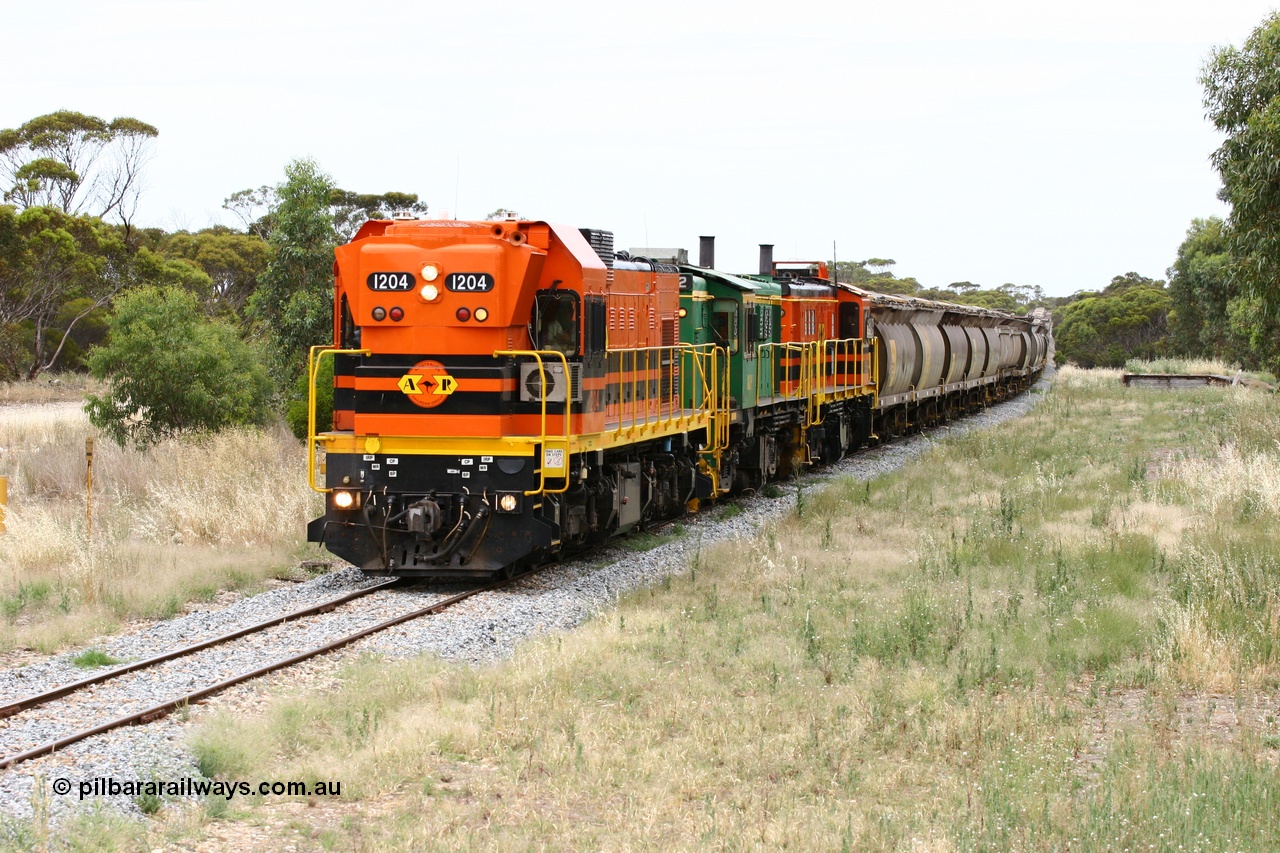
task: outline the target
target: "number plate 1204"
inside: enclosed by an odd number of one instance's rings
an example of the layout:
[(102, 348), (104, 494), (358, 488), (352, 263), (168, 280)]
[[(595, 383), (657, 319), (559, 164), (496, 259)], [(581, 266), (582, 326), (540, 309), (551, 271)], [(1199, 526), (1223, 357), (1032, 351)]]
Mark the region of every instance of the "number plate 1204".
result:
[(493, 290), (495, 282), (494, 277), (487, 273), (458, 272), (447, 275), (445, 279), (446, 290), (458, 292), (488, 292)]
[(408, 272), (373, 272), (368, 275), (366, 280), (368, 288), (375, 291), (405, 292), (413, 289), (416, 282), (415, 276)]

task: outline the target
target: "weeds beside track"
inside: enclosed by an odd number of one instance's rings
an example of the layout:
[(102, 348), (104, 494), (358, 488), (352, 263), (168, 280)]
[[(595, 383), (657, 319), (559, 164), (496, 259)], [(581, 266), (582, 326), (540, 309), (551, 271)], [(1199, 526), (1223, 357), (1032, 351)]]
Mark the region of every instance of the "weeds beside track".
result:
[(91, 533), (85, 486), (85, 439), (93, 434), (82, 412), (74, 402), (34, 407), (0, 407), (0, 473), (9, 476), (10, 497), (5, 534), (0, 537), (0, 652), (23, 647), (49, 653), (113, 630), (129, 619), (170, 617), (192, 602), (210, 599), (225, 589), (252, 590), (298, 563), (306, 521), (317, 512), (321, 501), (305, 484), (305, 460), (295, 439), (281, 428), (232, 430), (219, 435), (162, 443), (143, 453), (99, 440), (96, 445)]

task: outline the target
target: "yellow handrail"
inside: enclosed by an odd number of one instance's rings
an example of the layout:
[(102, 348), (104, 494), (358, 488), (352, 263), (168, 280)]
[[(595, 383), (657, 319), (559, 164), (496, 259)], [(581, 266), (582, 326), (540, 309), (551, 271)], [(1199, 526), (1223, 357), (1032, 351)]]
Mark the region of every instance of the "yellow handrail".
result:
[[(718, 403), (718, 373), (717, 369), (719, 348), (712, 344), (679, 344), (695, 370), (690, 380), (690, 404), (696, 410), (706, 415), (714, 421)], [(714, 444), (716, 439), (714, 433), (719, 425), (713, 423), (709, 438)]]
[[(770, 367), (770, 375), (768, 379), (769, 397), (781, 396), (785, 399), (798, 400), (805, 396), (806, 389), (805, 352), (809, 345), (805, 343), (789, 342), (770, 342), (757, 345), (756, 374), (757, 396), (766, 396), (763, 392), (765, 387), (761, 381), (761, 365), (768, 360)], [(777, 374), (782, 367), (781, 358), (772, 356), (775, 351), (779, 353), (795, 353), (800, 355), (801, 359), (799, 374), (796, 381), (796, 387), (792, 393), (780, 393), (780, 386), (787, 382), (786, 376), (781, 382), (777, 378)], [(770, 351), (770, 356), (766, 358), (759, 357), (762, 351)]]
[(872, 372), (871, 385), (872, 409), (878, 409), (879, 405), (879, 395), (880, 381), (879, 368), (880, 360), (878, 356), (879, 344), (879, 338), (872, 338), (871, 354)]
[(825, 364), (821, 354), (826, 341), (814, 341), (807, 353), (811, 361), (810, 373), (811, 377), (811, 385), (808, 396), (809, 403), (806, 415), (807, 426), (817, 426), (822, 424), (825, 419), (822, 414), (824, 405), (827, 397), (824, 369)]
[[(730, 400), (728, 385), (730, 376), (727, 366), (729, 355), (727, 348), (712, 345), (705, 355), (710, 364), (710, 369), (704, 373), (703, 397), (710, 419), (708, 430), (709, 445), (699, 451), (704, 472), (712, 479), (713, 489), (717, 494), (728, 490), (720, 487), (720, 468), (721, 454), (729, 445), (730, 422), (731, 416), (728, 405)], [(720, 368), (722, 357), (727, 365), (722, 378)]]
[[(724, 348), (708, 343), (700, 344), (678, 343), (672, 345), (605, 350), (608, 357), (616, 356), (620, 387), (631, 391), (618, 404), (618, 421), (613, 436), (631, 438), (637, 433), (656, 432), (673, 428), (705, 427), (708, 432), (708, 444), (699, 451), (718, 490), (718, 469), (720, 453), (729, 446), (730, 419), (728, 390), (724, 387), (730, 377), (727, 369), (722, 370), (721, 360), (727, 361), (728, 353)], [(656, 371), (660, 383), (664, 352), (671, 357), (670, 382), (665, 392), (649, 396), (650, 375)], [(684, 399), (686, 392), (689, 398), (687, 408)], [(656, 401), (657, 412), (651, 411)]]
[[(712, 450), (716, 453), (728, 448), (729, 443), (730, 414), (729, 409), (730, 395), (729, 391), (730, 375), (728, 368), (730, 354), (726, 348), (714, 347), (711, 352), (711, 383), (716, 392), (712, 402), (712, 416), (714, 431)], [(721, 358), (724, 365), (723, 377), (721, 375)]]
[[(371, 350), (338, 348), (325, 345), (317, 345), (310, 347), (308, 361), (308, 438), (307, 442), (308, 464), (308, 483), (311, 489), (322, 494), (328, 494), (333, 489), (319, 487), (316, 483), (316, 474), (315, 445), (320, 438), (316, 432), (316, 390), (315, 385), (320, 365), (326, 356), (335, 355), (354, 355), (367, 356), (371, 354)], [(334, 439), (330, 437), (323, 440), (330, 441)]]
[[(862, 369), (863, 358), (876, 352), (875, 339), (845, 338), (806, 342), (770, 343), (757, 344), (756, 373), (757, 394), (761, 397), (780, 397), (790, 400), (805, 400), (807, 404), (820, 407), (828, 401), (874, 393), (874, 379), (869, 379)], [(801, 361), (792, 391), (783, 393), (780, 386), (789, 381), (788, 377), (778, 378), (781, 358), (773, 356), (773, 352), (797, 355)], [(861, 378), (855, 382), (841, 382), (839, 376), (855, 373)], [(761, 373), (768, 364), (768, 377)], [(830, 360), (824, 356), (824, 351), (830, 350)], [(878, 365), (873, 363), (872, 370), (878, 371)]]
[[(627, 399), (618, 401), (619, 420), (613, 434), (617, 437), (625, 434), (629, 438), (635, 434), (687, 425), (699, 414), (711, 415), (712, 406), (709, 402), (714, 396), (710, 392), (705, 363), (711, 355), (712, 345), (681, 344), (608, 350), (606, 356), (617, 356), (619, 374), (630, 374), (630, 379), (620, 379), (620, 387), (631, 389)], [(670, 357), (670, 381), (664, 394), (661, 388), (656, 396), (648, 395), (649, 375), (656, 371), (661, 384), (664, 353)], [(690, 377), (691, 407), (687, 415), (682, 399), (685, 377)], [(656, 413), (650, 411), (654, 402), (658, 403)]]
[[(873, 409), (877, 402), (878, 374), (877, 345), (875, 339), (844, 338), (805, 342), (770, 342), (757, 344), (756, 383), (758, 398), (775, 397), (804, 403), (804, 418), (800, 426), (802, 442), (807, 429), (824, 423), (824, 407), (830, 401), (871, 394)], [(798, 357), (797, 377), (793, 380), (782, 364), (784, 354)], [(869, 354), (872, 360), (870, 377), (865, 369), (864, 360)], [(782, 390), (789, 382), (793, 387), (788, 391)], [(830, 360), (824, 355), (828, 350), (831, 355)], [(848, 379), (851, 372), (857, 379)]]
[[(494, 357), (531, 357), (537, 361), (540, 383), (541, 414), (539, 443), (541, 457), (537, 471), (539, 475), (539, 485), (536, 489), (525, 491), (524, 495), (529, 496), (543, 494), (560, 494), (568, 491), (570, 480), (569, 454), (571, 439), (571, 413), (572, 393), (569, 367), (565, 353), (555, 350), (506, 350), (493, 352)], [(560, 359), (564, 372), (565, 388), (565, 411), (562, 419), (565, 435), (552, 437), (547, 434), (547, 376), (543, 361), (543, 356), (554, 356)], [(547, 445), (550, 441), (563, 442), (564, 485), (557, 489), (546, 489), (546, 477)]]
[[(822, 340), (815, 351), (814, 393), (809, 396), (820, 407), (830, 400), (843, 400), (864, 395), (870, 391), (874, 394), (874, 387), (863, 369), (863, 361), (867, 353), (867, 339), (853, 338)], [(812, 421), (812, 426), (822, 423), (820, 418)], [(823, 356), (824, 351), (830, 354), (829, 360)], [(857, 378), (850, 381), (850, 373)]]

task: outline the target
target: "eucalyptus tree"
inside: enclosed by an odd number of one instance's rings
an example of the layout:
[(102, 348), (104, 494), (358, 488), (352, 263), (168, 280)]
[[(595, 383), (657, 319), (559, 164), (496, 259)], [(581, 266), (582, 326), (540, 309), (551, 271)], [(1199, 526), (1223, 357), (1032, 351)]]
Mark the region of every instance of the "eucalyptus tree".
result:
[(276, 186), (241, 191), (228, 198), (224, 206), (236, 213), (253, 233), (264, 235), (271, 248), (271, 259), (257, 279), (257, 287), (246, 305), (249, 317), (268, 344), (269, 370), (280, 389), (290, 389), (303, 371), (309, 347), (332, 339), (334, 247), (350, 238), (367, 219), (387, 218), (400, 209), (424, 216), (426, 208), (413, 193), (362, 194), (344, 190), (312, 160), (303, 158), (287, 164), (284, 181)]
[(1280, 310), (1280, 174), (1275, 166), (1280, 160), (1280, 13), (1271, 13), (1253, 31), (1240, 47), (1230, 45), (1214, 49), (1202, 71), (1203, 101), (1210, 121), (1227, 137), (1211, 157), (1223, 180), (1222, 198), (1231, 205), (1226, 234), (1231, 257), (1230, 275), (1273, 314)]
[(1128, 358), (1155, 358), (1169, 354), (1170, 343), (1167, 337), (1168, 316), (1173, 303), (1163, 281), (1149, 279), (1132, 272), (1113, 278), (1111, 283), (1100, 292), (1082, 294), (1053, 313), (1057, 361), (1071, 361), (1083, 367), (1121, 367)]
[(31, 207), (52, 207), (69, 214), (86, 214), (106, 219), (113, 218), (128, 226), (135, 214), (142, 185), (141, 173), (151, 155), (151, 146), (159, 131), (153, 126), (130, 116), (108, 120), (74, 111), (62, 110), (29, 120), (17, 128), (0, 130), (0, 181), (3, 185), (4, 200), (21, 210)]
[(285, 180), (272, 190), (275, 204), (270, 213), (274, 221), (268, 237), (273, 257), (258, 278), (258, 286), (248, 301), (248, 315), (268, 345), (268, 367), (279, 388), (289, 388), (304, 369), (308, 347), (332, 339), (334, 249), (340, 239), (329, 201), (336, 184), (312, 159), (297, 159), (286, 165)]
[(71, 215), (55, 207), (30, 207), (19, 212), (10, 206), (0, 206), (0, 335), (7, 360), (1, 372), (11, 376), (21, 372), (30, 380), (56, 365), (76, 325), (91, 314), (107, 307), (116, 295), (140, 282), (166, 282), (197, 289), (208, 286), (208, 277), (186, 263), (167, 260), (148, 249), (128, 246), (121, 228), (107, 224), (95, 217)]
[(208, 314), (241, 321), (249, 299), (256, 289), (258, 277), (265, 271), (272, 257), (272, 251), (268, 243), (254, 234), (241, 233), (224, 226), (218, 226), (193, 233), (181, 232), (163, 236), (159, 243), (159, 250), (168, 258), (185, 260), (195, 265), (209, 277), (210, 288), (197, 294), (202, 300)]

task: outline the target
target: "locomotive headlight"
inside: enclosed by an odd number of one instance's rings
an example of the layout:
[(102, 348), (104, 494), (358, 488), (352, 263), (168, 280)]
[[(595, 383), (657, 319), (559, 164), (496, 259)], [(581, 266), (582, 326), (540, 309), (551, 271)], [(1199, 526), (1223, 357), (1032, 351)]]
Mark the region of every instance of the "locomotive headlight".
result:
[(681, 306), (678, 311), (678, 317), (683, 318), (687, 316), (687, 309)]
[(425, 264), (421, 271), (423, 279), (428, 282), (433, 282), (439, 277), (440, 271), (438, 267), (434, 264)]
[(475, 310), (473, 316), (476, 321), (483, 322), (487, 320), (489, 315), (487, 309), (480, 307)]
[(429, 283), (423, 286), (420, 291), (421, 297), (428, 302), (433, 302), (438, 300), (440, 296), (440, 291), (437, 285)]
[(342, 510), (351, 509), (355, 504), (355, 494), (350, 491), (335, 491), (333, 494), (333, 502), (335, 507)]
[(498, 507), (499, 511), (507, 513), (516, 512), (519, 507), (519, 497), (513, 493), (501, 493), (498, 499)]

